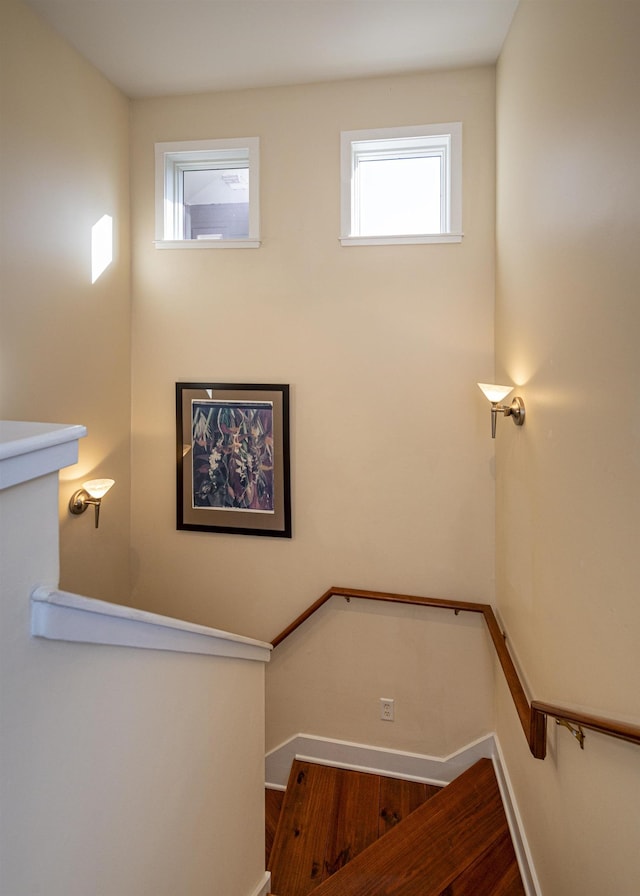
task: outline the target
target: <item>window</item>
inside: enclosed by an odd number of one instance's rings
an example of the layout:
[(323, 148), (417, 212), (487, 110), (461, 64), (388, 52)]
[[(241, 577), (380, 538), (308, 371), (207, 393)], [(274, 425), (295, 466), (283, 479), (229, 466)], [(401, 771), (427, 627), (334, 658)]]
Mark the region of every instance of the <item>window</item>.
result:
[(342, 183), (341, 210), (341, 241), (343, 245), (442, 242), (458, 242), (462, 237), (461, 192), (462, 167), (461, 160), (462, 125), (458, 122), (414, 127), (345, 132), (341, 133), (341, 161)]
[(156, 247), (161, 248), (254, 248), (259, 246), (258, 138), (240, 138), (232, 140), (216, 140), (156, 144)]

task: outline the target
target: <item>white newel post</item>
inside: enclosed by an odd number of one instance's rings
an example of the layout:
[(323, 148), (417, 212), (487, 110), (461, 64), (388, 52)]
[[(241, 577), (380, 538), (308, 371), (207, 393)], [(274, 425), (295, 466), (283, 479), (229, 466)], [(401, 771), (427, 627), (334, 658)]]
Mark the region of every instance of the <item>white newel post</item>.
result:
[(24, 599), (36, 584), (45, 583), (57, 588), (59, 571), (58, 470), (78, 462), (78, 440), (86, 435), (86, 429), (82, 426), (0, 421), (0, 592), (2, 596), (1, 618), (10, 610), (13, 596), (19, 595), (19, 604), (28, 626), (29, 605)]

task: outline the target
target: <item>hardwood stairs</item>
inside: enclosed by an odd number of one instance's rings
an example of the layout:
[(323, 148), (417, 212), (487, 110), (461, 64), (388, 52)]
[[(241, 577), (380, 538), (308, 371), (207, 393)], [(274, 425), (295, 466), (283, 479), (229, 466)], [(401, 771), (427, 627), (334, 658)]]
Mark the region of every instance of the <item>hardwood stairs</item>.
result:
[(272, 873), (271, 887), (273, 896), (337, 896), (524, 896), (524, 891), (492, 763), (484, 758), (445, 788), (322, 766), (299, 760), (293, 762), (286, 793), (266, 791), (267, 866)]

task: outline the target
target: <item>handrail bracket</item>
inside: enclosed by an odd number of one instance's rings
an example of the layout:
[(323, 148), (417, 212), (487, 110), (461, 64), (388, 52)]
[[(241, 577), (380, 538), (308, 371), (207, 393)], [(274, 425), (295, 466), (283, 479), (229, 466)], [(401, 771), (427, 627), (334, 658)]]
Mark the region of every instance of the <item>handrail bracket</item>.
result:
[(561, 718), (556, 718), (556, 724), (567, 728), (572, 735), (578, 742), (582, 750), (584, 750), (585, 733), (581, 725), (579, 723), (575, 728), (567, 719)]

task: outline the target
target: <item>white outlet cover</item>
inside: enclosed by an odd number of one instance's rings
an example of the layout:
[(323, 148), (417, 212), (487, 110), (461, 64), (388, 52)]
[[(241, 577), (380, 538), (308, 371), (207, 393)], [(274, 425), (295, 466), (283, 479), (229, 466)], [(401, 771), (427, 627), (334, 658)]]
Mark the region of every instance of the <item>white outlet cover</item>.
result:
[(380, 698), (380, 718), (384, 721), (394, 721), (394, 698)]

